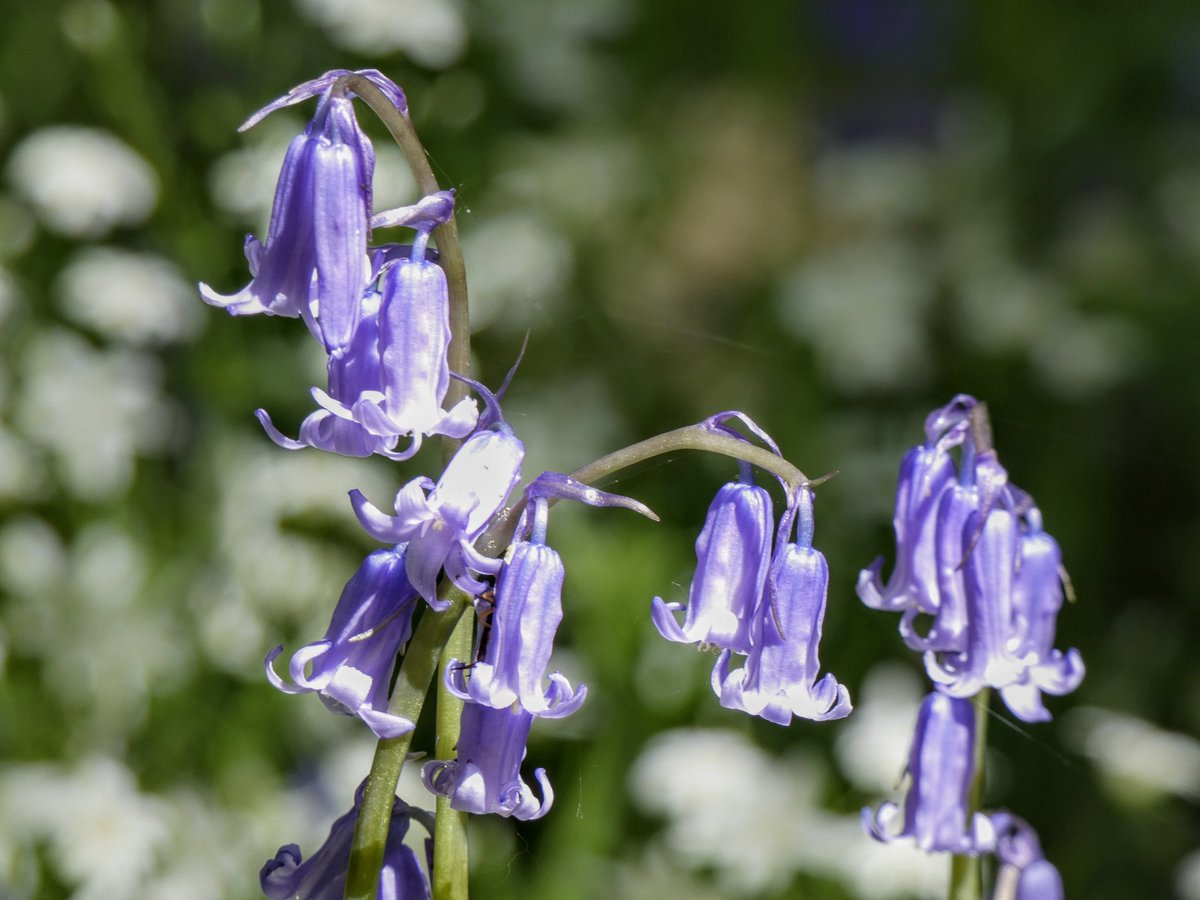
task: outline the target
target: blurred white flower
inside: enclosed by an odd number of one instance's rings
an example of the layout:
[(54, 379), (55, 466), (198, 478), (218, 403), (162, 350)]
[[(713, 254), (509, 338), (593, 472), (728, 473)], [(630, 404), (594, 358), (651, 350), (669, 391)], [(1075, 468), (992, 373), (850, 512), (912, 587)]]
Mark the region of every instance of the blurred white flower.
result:
[(905, 767), (918, 711), (923, 695), (920, 681), (911, 670), (896, 663), (882, 663), (872, 669), (858, 692), (856, 709), (839, 732), (835, 746), (838, 761), (843, 772), (858, 788), (871, 793), (892, 793), (898, 785)]
[(823, 216), (833, 216), (839, 223), (867, 227), (900, 225), (923, 218), (929, 211), (933, 179), (932, 162), (927, 151), (915, 144), (895, 142), (887, 143), (880, 142), (843, 146), (819, 159), (815, 165), (814, 180), (815, 198)]
[(1145, 720), (1129, 715), (1099, 708), (1081, 708), (1070, 712), (1066, 721), (1067, 733), (1076, 750), (1091, 758), (1117, 795), (1132, 803), (1153, 802), (1170, 793), (1192, 801), (1200, 799), (1200, 741), (1188, 735), (1166, 731)]
[(56, 125), (44, 128), (28, 136), (14, 149), (8, 164), (8, 176), (15, 189), (33, 205), (43, 223), (52, 230), (74, 237), (94, 238), (102, 236), (117, 226), (141, 223), (149, 214), (157, 201), (158, 186), (156, 173), (143, 158), (109, 132), (77, 126)]
[(60, 276), (58, 287), (64, 311), (74, 321), (108, 338), (133, 344), (155, 344), (181, 340), (195, 333), (202, 320), (194, 286), (186, 281), (175, 266), (161, 257), (102, 247), (91, 247), (83, 250), (69, 263)]
[(933, 297), (931, 275), (916, 248), (896, 237), (866, 237), (832, 248), (809, 259), (786, 279), (776, 305), (784, 327), (810, 344), (822, 369), (839, 388), (849, 391), (897, 388), (921, 382), (927, 373), (929, 356), (925, 331), (925, 313)]
[(467, 37), (467, 29), (460, 6), (452, 0), (297, 0), (296, 4), (302, 14), (323, 27), (334, 42), (346, 49), (369, 56), (384, 55), (400, 50), (416, 63), (432, 68), (443, 68), (455, 62), (463, 51)]
[(693, 866), (715, 865), (721, 885), (741, 896), (785, 885), (795, 867), (796, 848), (813, 808), (812, 798), (820, 788), (820, 779), (794, 779), (791, 770), (738, 734), (725, 730), (680, 729), (656, 735), (635, 762), (630, 775), (630, 790), (641, 809), (667, 817), (666, 841), (673, 851)]
[(140, 793), (130, 771), (119, 761), (95, 756), (82, 762), (72, 771), (41, 764), (10, 766), (0, 774), (0, 815), (26, 842), (46, 842), (56, 871), (68, 883), (78, 886), (72, 900), (109, 900), (116, 897), (140, 897), (142, 885), (154, 867), (156, 857), (168, 840), (166, 809), (160, 799)]
[(1200, 849), (1190, 853), (1181, 860), (1176, 869), (1175, 880), (1175, 886), (1179, 900), (1200, 900)]
[(34, 498), (42, 491), (44, 484), (44, 473), (37, 456), (25, 441), (0, 425), (0, 498), (29, 500)]
[(91, 348), (81, 337), (60, 329), (36, 335), (21, 359), (23, 389), (17, 398), (16, 420), (19, 430), (52, 453), (67, 487), (83, 499), (99, 500), (124, 491), (132, 478), (134, 457), (156, 453), (164, 446), (172, 422), (170, 410), (159, 394), (161, 375), (157, 359), (129, 351), (100, 352)]
[(0, 582), (10, 594), (33, 597), (45, 594), (61, 577), (66, 564), (65, 552), (59, 534), (47, 523), (30, 515), (8, 521), (0, 531)]
[(571, 246), (558, 230), (536, 214), (511, 213), (476, 221), (463, 238), (464, 254), (470, 264), (473, 284), (477, 285), (472, 294), (472, 328), (477, 330), (502, 320), (506, 329), (520, 330), (546, 322), (572, 271), (573, 257)]

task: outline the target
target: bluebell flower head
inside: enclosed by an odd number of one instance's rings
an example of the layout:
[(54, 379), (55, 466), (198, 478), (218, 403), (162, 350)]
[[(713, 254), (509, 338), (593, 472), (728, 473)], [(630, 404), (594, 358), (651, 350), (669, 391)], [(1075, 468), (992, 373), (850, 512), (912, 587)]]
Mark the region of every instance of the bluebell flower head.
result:
[[(902, 468), (896, 508), (897, 567), (886, 585), (879, 580), (879, 561), (859, 576), (859, 596), (871, 607), (901, 612), (900, 631), (908, 647), (924, 654), (926, 670), (939, 689), (956, 697), (969, 697), (986, 687), (996, 688), (1014, 715), (1029, 722), (1051, 718), (1041, 699), (1043, 693), (1064, 694), (1076, 689), (1085, 671), (1079, 652), (1054, 650), (1055, 622), (1063, 600), (1061, 555), (1057, 543), (1042, 530), (1041, 516), (1028, 495), (1011, 484), (991, 445), (982, 406), (964, 394), (926, 419), (926, 443), (910, 452)], [(956, 464), (949, 452), (956, 446), (961, 454)]]
[[(830, 673), (818, 679), (820, 667), (818, 652), (826, 603), (828, 567), (824, 556), (812, 546), (813, 526), (812, 491), (805, 485), (791, 493), (789, 505), (781, 517), (775, 549), (767, 579), (767, 588), (754, 610), (749, 652), (744, 667), (730, 671), (731, 650), (723, 650), (712, 673), (712, 685), (723, 707), (739, 709), (786, 726), (794, 715), (822, 722), (847, 716), (852, 708), (848, 692)], [(791, 542), (792, 529), (799, 522), (798, 541)]]
[[(517, 704), (501, 710), (479, 703), (469, 702), (464, 705), (456, 759), (447, 761), (435, 760), (425, 764), (422, 770), (422, 779), (428, 789), (436, 794), (450, 798), (452, 808), (476, 814), (494, 814), (526, 820), (540, 818), (548, 812), (553, 802), (553, 792), (543, 768), (535, 769), (534, 776), (542, 789), (542, 800), (538, 800), (527, 783), (520, 777), (520, 766), (526, 754), (526, 743), (534, 717)], [(551, 683), (550, 704), (557, 705), (563, 701), (558, 683)]]
[(886, 843), (901, 840), (910, 841), (925, 852), (946, 852), (963, 855), (974, 855), (992, 850), (996, 842), (992, 822), (981, 813), (968, 814), (968, 798), (975, 771), (975, 711), (970, 701), (931, 692), (922, 703), (906, 770), (908, 789), (904, 802), (901, 828), (895, 829), (900, 810), (896, 803), (884, 802), (874, 814), (868, 807), (862, 811), (863, 826), (872, 837)]
[(502, 420), (491, 427), (478, 431), (466, 440), (444, 470), (436, 485), (427, 477), (416, 478), (400, 489), (395, 498), (395, 515), (384, 514), (355, 489), (350, 496), (358, 520), (372, 537), (389, 544), (408, 543), (406, 571), (414, 588), (435, 608), (444, 609), (446, 604), (436, 598), (437, 581), (442, 570), (458, 587), (475, 596), (488, 587), (472, 573), (495, 575), (502, 564), (475, 551), (474, 543), (506, 501), (519, 479), (525, 446)]
[(284, 647), (275, 647), (264, 660), (268, 679), (278, 689), (288, 694), (317, 692), (327, 706), (337, 712), (361, 718), (378, 738), (393, 738), (413, 730), (414, 722), (387, 711), (391, 675), (398, 655), (411, 635), (411, 623), (417, 597), (405, 574), (405, 547), (379, 550), (369, 555), (343, 590), (325, 637), (298, 650), (292, 657), (288, 668), (293, 684), (289, 684), (277, 675), (272, 665)]
[(935, 410), (926, 420), (926, 443), (911, 449), (902, 460), (893, 522), (896, 539), (896, 566), (885, 585), (881, 576), (883, 561), (882, 556), (860, 574), (857, 590), (860, 598), (869, 607), (889, 611), (915, 610), (924, 613), (936, 613), (939, 607), (935, 530), (942, 494), (955, 482), (955, 468), (949, 450), (962, 444), (967, 435), (969, 414), (976, 404), (973, 398), (960, 394), (946, 406)]
[[(291, 142), (281, 170), (265, 243), (248, 235), (245, 250), (253, 280), (240, 291), (225, 297), (202, 283), (200, 288), (203, 299), (236, 315), (261, 313), (304, 318), (313, 333), (324, 341), (327, 348), (346, 345), (351, 340), (358, 302), (370, 274), (366, 243), (369, 239), (374, 152), (370, 141), (358, 126), (349, 95), (332, 91), (334, 82), (345, 71), (340, 69), (298, 87), (259, 111), (242, 127), (249, 127), (276, 109), (320, 95), (317, 111), (304, 133)], [(395, 101), (404, 102), (401, 90), (378, 72), (363, 71)]]
[(1000, 864), (991, 900), (1062, 900), (1064, 893), (1061, 877), (1055, 866), (1045, 859), (1035, 831), (1021, 818), (1006, 812), (992, 813), (990, 817), (996, 836), (995, 854)]
[[(359, 457), (375, 453), (399, 460), (410, 458), (420, 449), (424, 438), (435, 433), (461, 439), (477, 425), (478, 410), (473, 398), (463, 398), (450, 412), (441, 408), (450, 379), (447, 354), (450, 339), (448, 287), (443, 269), (428, 258), (427, 243), (432, 229), (448, 220), (454, 209), (453, 191), (441, 191), (422, 199), (419, 203), (375, 216), (376, 225), (401, 225), (417, 229), (413, 246), (379, 248), (371, 255), (370, 280), (359, 292), (354, 317), (344, 317), (350, 330), (345, 343), (332, 344), (326, 338), (328, 391), (312, 388), (319, 408), (306, 418), (295, 441), (277, 431), (264, 410), (256, 412), (271, 439), (288, 450), (311, 446)], [(400, 438), (409, 434), (412, 440), (402, 452), (394, 450)], [(326, 332), (331, 331), (318, 311), (318, 325)]]
[(697, 563), (691, 585), (683, 626), (679, 624), (674, 614), (683, 604), (666, 602), (659, 596), (652, 601), (652, 617), (657, 630), (668, 640), (714, 646), (744, 654), (750, 652), (752, 616), (763, 596), (771, 560), (771, 543), (774, 521), (771, 497), (763, 487), (738, 481), (723, 485), (710, 505), (703, 528), (695, 544)]
[[(307, 859), (303, 858), (298, 845), (290, 844), (280, 847), (275, 857), (265, 863), (260, 872), (260, 885), (265, 896), (271, 900), (341, 900), (344, 894), (354, 829), (360, 812), (361, 787), (352, 809), (335, 821), (324, 844)], [(393, 806), (376, 897), (380, 900), (428, 900), (431, 894), (428, 880), (413, 850), (402, 843), (410, 824), (410, 807), (396, 797)]]

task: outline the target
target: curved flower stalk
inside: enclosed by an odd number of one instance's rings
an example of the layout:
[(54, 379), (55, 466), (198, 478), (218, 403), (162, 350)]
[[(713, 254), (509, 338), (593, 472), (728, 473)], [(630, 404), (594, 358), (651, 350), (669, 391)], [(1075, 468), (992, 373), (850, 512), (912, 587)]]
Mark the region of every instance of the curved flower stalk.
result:
[(356, 516), (369, 535), (388, 544), (408, 543), (406, 571), (411, 585), (437, 610), (447, 605), (436, 597), (437, 580), (442, 570), (458, 587), (475, 596), (488, 587), (471, 573), (495, 575), (502, 564), (477, 552), (473, 544), (506, 501), (519, 479), (525, 447), (503, 420), (467, 439), (447, 465), (436, 485), (427, 477), (416, 478), (400, 489), (395, 498), (395, 515), (384, 514), (356, 489), (349, 492)]
[[(425, 764), (422, 770), (422, 779), (428, 789), (436, 794), (450, 798), (452, 809), (478, 814), (494, 814), (526, 820), (541, 818), (551, 809), (554, 795), (543, 768), (535, 769), (534, 776), (541, 787), (543, 797), (540, 802), (520, 775), (520, 766), (526, 754), (526, 742), (534, 717), (518, 705), (503, 709), (496, 709), (480, 703), (469, 702), (464, 706), (456, 760), (435, 760)], [(565, 700), (558, 682), (553, 682), (549, 692), (551, 705), (557, 706)]]
[[(751, 647), (744, 667), (730, 672), (731, 650), (723, 650), (712, 673), (712, 685), (723, 707), (742, 710), (782, 725), (789, 725), (793, 715), (822, 722), (847, 716), (852, 708), (848, 692), (829, 672), (820, 680), (818, 650), (826, 603), (828, 568), (824, 555), (812, 547), (813, 521), (811, 488), (801, 486), (781, 517), (765, 593), (753, 613)], [(789, 539), (797, 518), (799, 522), (799, 540), (793, 544)]]
[(1064, 893), (1061, 878), (1055, 866), (1045, 859), (1036, 833), (1022, 818), (1006, 812), (992, 813), (990, 817), (996, 836), (996, 856), (1001, 865), (990, 900), (1062, 900)]
[(396, 659), (411, 635), (413, 613), (418, 599), (405, 574), (405, 546), (372, 552), (344, 588), (324, 638), (299, 649), (291, 658), (288, 671), (294, 684), (288, 684), (275, 672), (273, 664), (284, 648), (280, 644), (265, 657), (266, 676), (273, 686), (287, 694), (317, 692), (325, 705), (336, 712), (361, 718), (379, 739), (390, 739), (413, 730), (414, 722), (387, 712), (390, 681)]
[(975, 772), (975, 713), (970, 701), (953, 698), (935, 692), (927, 696), (920, 709), (906, 771), (909, 787), (904, 801), (901, 828), (895, 828), (901, 807), (886, 801), (873, 813), (869, 807), (862, 810), (863, 825), (870, 835), (881, 842), (911, 841), (923, 851), (973, 855), (992, 850), (995, 845), (995, 834), (991, 820), (982, 814), (968, 812), (968, 798)]
[[(345, 889), (352, 837), (361, 807), (362, 791), (360, 787), (352, 809), (335, 821), (324, 844), (305, 861), (296, 843), (280, 847), (275, 857), (265, 863), (260, 872), (260, 884), (264, 895), (271, 900), (341, 900)], [(428, 880), (413, 850), (402, 843), (414, 812), (400, 798), (394, 798), (390, 824), (376, 895), (379, 900), (424, 900), (431, 896)]]
[[(711, 645), (744, 654), (750, 652), (752, 615), (763, 595), (771, 559), (771, 542), (774, 519), (771, 497), (762, 487), (738, 481), (722, 486), (709, 507), (704, 526), (695, 544), (697, 563), (686, 606), (657, 597), (652, 602), (652, 616), (655, 626), (663, 637), (675, 642)], [(681, 609), (686, 610), (682, 627), (673, 614)]]

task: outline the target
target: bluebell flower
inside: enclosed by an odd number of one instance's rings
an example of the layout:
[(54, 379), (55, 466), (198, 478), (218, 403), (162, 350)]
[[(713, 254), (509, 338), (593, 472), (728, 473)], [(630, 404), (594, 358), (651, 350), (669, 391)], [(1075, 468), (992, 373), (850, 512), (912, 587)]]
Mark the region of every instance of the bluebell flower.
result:
[[(432, 229), (448, 220), (453, 211), (453, 191), (441, 191), (424, 198), (419, 203), (375, 216), (376, 226), (407, 226), (418, 232), (411, 247), (392, 246), (377, 249), (372, 256), (372, 279), (362, 292), (347, 343), (328, 347), (328, 392), (313, 387), (312, 394), (320, 407), (302, 422), (298, 441), (280, 434), (263, 409), (256, 412), (271, 439), (287, 450), (310, 446), (354, 456), (379, 454), (403, 461), (418, 452), (426, 435), (441, 434), (461, 439), (478, 423), (476, 401), (464, 397), (450, 412), (442, 409), (450, 378), (447, 355), (450, 340), (448, 287), (443, 269), (427, 257), (427, 243)], [(400, 437), (411, 434), (410, 446), (400, 452), (393, 451)], [(324, 327), (322, 315), (318, 314), (318, 325)]]
[[(927, 419), (925, 444), (909, 452), (902, 467), (896, 506), (897, 565), (886, 585), (881, 582), (879, 561), (861, 574), (857, 590), (866, 605), (902, 613), (899, 629), (908, 647), (923, 653), (927, 672), (940, 690), (957, 697), (970, 697), (986, 687), (996, 688), (1014, 715), (1029, 722), (1051, 718), (1041, 699), (1043, 693), (1062, 695), (1077, 688), (1085, 672), (1079, 652), (1054, 649), (1056, 619), (1063, 602), (1061, 553), (1056, 542), (1042, 530), (1041, 516), (1029, 496), (1011, 483), (990, 442), (982, 407), (968, 395), (960, 395)], [(956, 465), (950, 451), (956, 447), (960, 455)]]
[[(435, 760), (425, 764), (422, 770), (422, 778), (427, 788), (436, 794), (450, 798), (452, 809), (478, 814), (494, 814), (526, 820), (541, 818), (551, 809), (554, 795), (544, 769), (535, 769), (534, 776), (541, 787), (542, 797), (540, 802), (520, 775), (520, 767), (526, 754), (526, 743), (534, 717), (518, 704), (500, 710), (480, 703), (469, 702), (464, 705), (456, 759), (447, 761)], [(549, 703), (555, 707), (565, 700), (558, 683), (553, 682), (549, 691)]]
[(995, 845), (995, 834), (991, 819), (980, 813), (968, 814), (969, 794), (975, 771), (975, 712), (971, 701), (953, 698), (935, 692), (927, 696), (920, 709), (906, 770), (907, 792), (903, 806), (903, 818), (897, 831), (900, 809), (895, 803), (884, 802), (874, 814), (868, 807), (862, 810), (864, 828), (873, 838), (886, 843), (901, 840), (910, 841), (923, 851), (973, 855), (990, 851)]
[(1036, 832), (1022, 819), (1005, 811), (989, 815), (996, 834), (995, 855), (1000, 864), (990, 900), (1062, 900), (1064, 893), (1061, 877), (1054, 865), (1045, 859)]
[(885, 585), (881, 577), (883, 558), (879, 558), (859, 575), (858, 596), (869, 607), (889, 611), (914, 610), (932, 615), (939, 609), (935, 527), (943, 494), (955, 482), (955, 466), (949, 450), (962, 444), (967, 434), (969, 413), (976, 405), (974, 398), (959, 394), (946, 406), (934, 411), (925, 421), (926, 442), (910, 450), (902, 460), (893, 522), (896, 539), (896, 565)]
[(288, 684), (275, 673), (273, 663), (283, 650), (282, 644), (271, 651), (264, 662), (268, 679), (277, 689), (289, 694), (316, 692), (331, 710), (361, 718), (378, 738), (393, 738), (413, 730), (414, 722), (387, 711), (391, 678), (396, 659), (411, 635), (411, 623), (418, 596), (405, 575), (405, 548), (401, 546), (372, 552), (344, 588), (324, 638), (299, 649), (290, 659), (289, 671), (293, 684)]
[[(346, 70), (337, 70), (299, 86), (259, 111), (241, 127), (250, 127), (274, 110), (320, 95), (317, 111), (308, 126), (289, 146), (280, 174), (265, 243), (247, 235), (245, 250), (253, 280), (235, 295), (220, 295), (203, 283), (200, 288), (203, 299), (236, 315), (262, 313), (302, 318), (329, 349), (350, 343), (358, 303), (370, 275), (366, 244), (369, 238), (374, 154), (371, 143), (358, 126), (350, 96), (333, 92), (332, 85)], [(364, 70), (364, 74), (402, 107), (404, 93), (393, 83), (375, 70)]]
[(684, 622), (681, 627), (674, 615), (683, 604), (666, 602), (660, 597), (654, 597), (651, 616), (657, 629), (668, 640), (714, 646), (744, 654), (750, 652), (752, 615), (763, 597), (771, 558), (771, 542), (774, 523), (772, 501), (766, 490), (753, 484), (738, 481), (723, 485), (709, 507), (703, 528), (695, 544), (697, 565), (690, 587)]
[[(791, 495), (789, 505), (781, 517), (765, 591), (752, 614), (750, 649), (743, 667), (730, 672), (731, 650), (723, 650), (712, 672), (712, 686), (724, 707), (738, 709), (786, 726), (794, 715), (822, 722), (847, 716), (852, 709), (848, 691), (829, 673), (818, 679), (820, 667), (818, 652), (826, 603), (828, 568), (824, 555), (811, 546), (814, 526), (811, 489), (803, 485)], [(791, 543), (791, 533), (798, 520), (798, 540)]]
[(1086, 672), (1077, 649), (1063, 653), (1053, 648), (1057, 614), (1062, 605), (1061, 556), (1057, 543), (1042, 531), (1040, 513), (1033, 508), (1022, 517), (1007, 509), (995, 508), (986, 514), (973, 512), (962, 532), (964, 565), (963, 579), (967, 608), (966, 643), (960, 651), (926, 653), (926, 670), (941, 690), (958, 697), (972, 696), (987, 686), (997, 688), (1012, 713), (1028, 723), (1052, 718), (1041, 700), (1042, 691), (1060, 696), (1077, 688)]
[[(350, 811), (335, 821), (324, 844), (307, 859), (303, 858), (298, 845), (290, 844), (280, 847), (275, 857), (265, 863), (260, 872), (260, 885), (265, 896), (271, 900), (341, 900), (344, 894), (354, 830), (360, 810), (362, 795), (360, 787)], [(412, 849), (403, 844), (414, 811), (397, 797), (393, 805), (376, 896), (380, 900), (428, 900), (431, 892), (427, 877)]]
[(367, 533), (386, 544), (408, 543), (406, 570), (412, 586), (435, 608), (444, 609), (446, 604), (436, 597), (437, 582), (442, 570), (459, 587), (473, 596), (482, 593), (488, 586), (477, 578), (477, 574), (496, 575), (502, 563), (476, 552), (474, 544), (503, 505), (519, 479), (525, 447), (505, 422), (501, 421), (468, 437), (448, 464), (436, 485), (427, 476), (414, 479), (399, 490), (394, 501), (395, 515), (384, 514), (356, 489), (350, 494), (355, 513)]

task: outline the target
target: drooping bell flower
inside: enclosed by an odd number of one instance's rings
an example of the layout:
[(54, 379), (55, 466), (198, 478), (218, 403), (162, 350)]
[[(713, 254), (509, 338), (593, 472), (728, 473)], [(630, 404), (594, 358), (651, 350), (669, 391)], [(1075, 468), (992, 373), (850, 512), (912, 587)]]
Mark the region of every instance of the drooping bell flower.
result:
[[(333, 91), (334, 82), (348, 71), (339, 69), (299, 86), (253, 115), (241, 128), (248, 129), (274, 110), (320, 95), (317, 111), (305, 131), (290, 144), (278, 180), (266, 242), (247, 235), (245, 251), (252, 275), (250, 283), (233, 295), (220, 295), (205, 284), (199, 285), (203, 300), (237, 315), (261, 313), (304, 318), (310, 329), (329, 348), (347, 345), (352, 337), (356, 307), (370, 276), (366, 245), (369, 238), (374, 154), (370, 141), (358, 126), (349, 94)], [(404, 94), (395, 84), (374, 69), (360, 72), (383, 90), (401, 110), (405, 108)]]
[[(477, 425), (478, 410), (473, 398), (462, 398), (449, 413), (441, 408), (450, 381), (447, 354), (450, 339), (448, 290), (444, 271), (428, 257), (427, 243), (432, 229), (448, 220), (453, 211), (453, 191), (442, 191), (423, 198), (419, 203), (375, 216), (377, 226), (406, 226), (417, 230), (412, 247), (387, 246), (372, 253), (372, 280), (360, 297), (348, 344), (332, 346), (328, 343), (328, 392), (314, 387), (311, 392), (320, 407), (303, 421), (298, 440), (289, 439), (276, 430), (264, 409), (256, 412), (272, 441), (289, 450), (310, 446), (354, 456), (383, 455), (400, 461), (416, 454), (426, 436), (440, 434), (461, 439)], [(412, 436), (408, 447), (399, 453), (393, 450), (402, 436)]]
[[(260, 872), (260, 884), (264, 895), (271, 900), (342, 900), (347, 879), (353, 834), (361, 808), (362, 790), (360, 786), (351, 810), (335, 821), (324, 844), (305, 860), (295, 843), (280, 847), (275, 857), (265, 863)], [(403, 843), (413, 816), (421, 814), (396, 797), (393, 804), (376, 896), (380, 900), (428, 900), (431, 894), (428, 880), (413, 850)]]
[(377, 227), (409, 226), (417, 232), (408, 254), (390, 254), (381, 271), (377, 328), (378, 382), (355, 393), (344, 391), (338, 396), (329, 394), (314, 388), (313, 395), (322, 408), (341, 418), (355, 422), (371, 434), (390, 442), (389, 449), (400, 435), (412, 435), (411, 444), (403, 453), (384, 453), (397, 460), (414, 456), (426, 436), (438, 434), (459, 438), (466, 436), (477, 424), (478, 410), (473, 399), (464, 398), (449, 412), (442, 408), (450, 380), (447, 354), (451, 336), (449, 320), (449, 296), (446, 275), (439, 265), (427, 258), (427, 244), (432, 230), (450, 219), (454, 204), (454, 191), (441, 191), (424, 198), (417, 204), (377, 215), (372, 223)]
[[(794, 492), (780, 522), (765, 592), (753, 613), (750, 651), (742, 668), (730, 671), (731, 650), (723, 650), (712, 672), (712, 685), (723, 707), (743, 710), (784, 726), (790, 723), (793, 715), (821, 722), (846, 716), (852, 708), (847, 688), (839, 684), (830, 672), (818, 679), (820, 667), (818, 652), (826, 603), (828, 568), (824, 555), (811, 546), (814, 526), (811, 489), (803, 485)], [(798, 521), (798, 541), (791, 543), (791, 532)]]
[[(542, 789), (542, 800), (538, 800), (527, 783), (520, 777), (520, 766), (526, 754), (526, 743), (534, 717), (518, 704), (500, 710), (479, 703), (469, 702), (464, 705), (456, 760), (436, 760), (426, 763), (422, 770), (422, 780), (432, 793), (450, 798), (452, 809), (478, 814), (493, 814), (525, 820), (541, 818), (551, 809), (554, 795), (544, 769), (535, 769), (534, 776)], [(557, 681), (550, 686), (550, 704), (555, 706), (564, 701)]]
[(895, 827), (900, 817), (900, 806), (886, 801), (873, 814), (870, 808), (862, 809), (862, 821), (867, 833), (881, 842), (910, 841), (923, 851), (973, 855), (991, 850), (995, 844), (994, 830), (988, 817), (980, 813), (968, 814), (969, 793), (975, 774), (975, 711), (970, 700), (953, 698), (934, 692), (926, 697), (920, 709), (906, 771), (907, 789), (899, 831)]
[[(582, 685), (574, 693), (568, 680), (559, 672), (548, 672), (556, 632), (563, 616), (561, 594), (565, 571), (560, 555), (545, 542), (550, 497), (573, 499), (594, 506), (622, 506), (657, 519), (652, 512), (636, 501), (592, 488), (557, 472), (541, 474), (525, 491), (525, 509), (515, 531), (516, 539), (505, 553), (494, 591), (476, 600), (482, 626), (478, 657), (471, 665), (452, 659), (446, 669), (446, 686), (460, 698), (499, 709), (517, 705), (537, 717), (559, 718), (572, 714), (584, 700), (587, 688)], [(553, 685), (550, 691), (543, 686), (547, 676)]]
[(495, 575), (502, 564), (475, 551), (474, 544), (495, 514), (501, 509), (518, 480), (525, 447), (503, 420), (468, 437), (448, 464), (436, 485), (427, 476), (414, 479), (400, 489), (395, 498), (395, 515), (384, 514), (356, 489), (349, 494), (357, 517), (369, 535), (387, 544), (408, 543), (406, 570), (413, 588), (435, 608), (444, 609), (446, 604), (436, 598), (437, 581), (442, 570), (458, 587), (475, 596), (488, 587), (471, 573)]
[(1083, 680), (1085, 669), (1080, 653), (1075, 647), (1063, 652), (1054, 648), (1057, 619), (1064, 597), (1063, 587), (1064, 571), (1059, 544), (1043, 531), (1041, 512), (1031, 505), (1023, 516), (1018, 569), (1014, 585), (1014, 608), (1017, 618), (1015, 630), (1018, 636), (1017, 654), (1033, 661), (1022, 679), (1002, 690), (1002, 696), (1009, 708), (1026, 721), (1048, 720), (1049, 714), (1041, 707), (1040, 692), (1061, 695), (1074, 691)]
[[(686, 608), (681, 603), (668, 603), (656, 596), (652, 603), (652, 619), (661, 635), (671, 641), (712, 645), (743, 654), (749, 653), (752, 616), (763, 595), (771, 559), (771, 543), (774, 520), (771, 497), (762, 487), (739, 481), (721, 487), (709, 508), (704, 526), (695, 544), (697, 561)], [(683, 626), (679, 624), (673, 613), (686, 609)]]
[(265, 657), (266, 676), (275, 688), (289, 694), (317, 692), (326, 705), (336, 712), (361, 718), (379, 739), (393, 738), (413, 730), (414, 722), (387, 711), (391, 676), (398, 655), (411, 635), (411, 621), (418, 597), (405, 575), (405, 548), (401, 546), (371, 553), (343, 590), (324, 638), (299, 649), (290, 659), (289, 672), (293, 685), (278, 677), (272, 665), (284, 648), (280, 644)]
[(886, 611), (911, 611), (933, 615), (939, 609), (939, 595), (935, 529), (942, 495), (955, 481), (954, 463), (949, 451), (962, 444), (967, 434), (968, 418), (977, 401), (967, 395), (958, 395), (946, 406), (933, 411), (927, 418), (925, 427), (926, 441), (906, 454), (901, 465), (893, 522), (896, 539), (896, 565), (885, 585), (881, 576), (884, 558), (880, 557), (860, 574), (857, 587), (859, 597), (869, 607)]
[(1061, 877), (1055, 866), (1045, 859), (1037, 836), (1031, 826), (1019, 817), (1006, 812), (990, 814), (990, 819), (996, 834), (995, 854), (1000, 865), (990, 900), (1062, 900), (1064, 893)]

